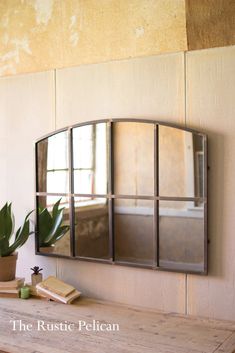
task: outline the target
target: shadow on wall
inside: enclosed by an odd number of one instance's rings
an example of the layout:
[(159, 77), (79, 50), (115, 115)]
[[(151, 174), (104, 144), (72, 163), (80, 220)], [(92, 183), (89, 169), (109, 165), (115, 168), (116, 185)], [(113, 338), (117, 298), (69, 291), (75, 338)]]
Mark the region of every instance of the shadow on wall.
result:
[(208, 252), (208, 261), (209, 275), (219, 277), (225, 277), (224, 261), (226, 240), (223, 236), (228, 233), (225, 231), (226, 225), (226, 221), (224, 218), (224, 206), (226, 203), (224, 199), (224, 190), (225, 186), (224, 181), (225, 170), (226, 166), (225, 159), (226, 154), (223, 135), (216, 134), (211, 132), (207, 132), (209, 141), (208, 158), (208, 164), (209, 168), (208, 177), (208, 237), (209, 241)]

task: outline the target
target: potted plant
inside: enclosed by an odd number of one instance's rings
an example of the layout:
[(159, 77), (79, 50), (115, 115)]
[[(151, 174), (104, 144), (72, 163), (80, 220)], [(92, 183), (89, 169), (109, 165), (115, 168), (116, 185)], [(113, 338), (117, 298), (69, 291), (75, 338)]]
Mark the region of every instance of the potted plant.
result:
[(62, 238), (71, 227), (68, 225), (62, 225), (64, 208), (59, 208), (61, 199), (59, 199), (55, 204), (51, 212), (49, 212), (47, 208), (43, 208), (39, 207), (38, 218), (38, 232), (39, 248), (45, 252), (52, 252), (55, 244), (58, 240)]
[(31, 275), (31, 280), (32, 286), (36, 286), (38, 283), (42, 282), (42, 273), (40, 273), (43, 269), (38, 266), (34, 266), (33, 268), (29, 268), (34, 272)]
[(6, 203), (0, 211), (0, 281), (9, 281), (15, 279), (16, 263), (18, 255), (15, 251), (23, 245), (27, 240), (30, 234), (34, 233), (30, 231), (29, 217), (33, 210), (25, 217), (23, 225), (17, 230), (13, 238), (14, 230), (14, 216), (11, 208), (11, 204)]

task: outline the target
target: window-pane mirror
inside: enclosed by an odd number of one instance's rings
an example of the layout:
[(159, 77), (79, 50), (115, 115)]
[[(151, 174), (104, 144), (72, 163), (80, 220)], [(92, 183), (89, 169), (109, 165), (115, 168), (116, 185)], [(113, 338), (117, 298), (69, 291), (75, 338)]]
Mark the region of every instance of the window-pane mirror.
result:
[(195, 205), (189, 201), (159, 201), (159, 263), (160, 267), (176, 270), (182, 270), (204, 272), (205, 253), (204, 244), (205, 239), (204, 234), (204, 204), (200, 207), (195, 208)]
[(115, 199), (114, 204), (115, 250), (115, 260), (122, 262), (135, 263), (145, 265), (154, 265), (154, 250), (153, 246), (154, 240), (154, 202), (150, 200), (128, 199)]
[[(37, 235), (38, 253), (43, 254), (53, 254), (76, 258), (81, 260), (98, 261), (121, 265), (126, 265), (173, 271), (205, 274), (207, 270), (207, 139), (205, 134), (152, 121), (111, 119), (81, 124), (56, 133), (38, 141), (36, 145), (37, 205)], [(62, 214), (56, 236), (52, 224), (57, 214)], [(40, 242), (44, 233), (44, 244)]]
[(83, 197), (75, 197), (74, 199), (75, 243), (75, 252), (76, 256), (92, 258), (106, 259), (110, 259), (109, 248), (109, 200), (105, 198)]
[(68, 131), (62, 131), (64, 132), (57, 133), (52, 136), (48, 137), (37, 143), (37, 192), (58, 193), (67, 193), (69, 189), (68, 154)]
[(107, 194), (108, 172), (108, 131), (106, 122), (97, 124), (87, 125), (73, 129), (73, 160), (74, 182), (74, 194)]
[(204, 142), (204, 136), (180, 129), (160, 125), (159, 128), (159, 196), (178, 197), (204, 197)]
[(68, 197), (62, 196), (53, 196), (49, 195), (47, 196), (41, 196), (37, 197), (37, 216), (38, 220), (37, 229), (37, 237), (39, 252), (47, 254), (57, 254), (66, 256), (70, 256), (71, 253), (70, 248), (70, 208), (69, 201)]
[(152, 124), (133, 122), (119, 122), (114, 123), (113, 132), (114, 154), (114, 192), (118, 195), (143, 195), (154, 196), (154, 125)]

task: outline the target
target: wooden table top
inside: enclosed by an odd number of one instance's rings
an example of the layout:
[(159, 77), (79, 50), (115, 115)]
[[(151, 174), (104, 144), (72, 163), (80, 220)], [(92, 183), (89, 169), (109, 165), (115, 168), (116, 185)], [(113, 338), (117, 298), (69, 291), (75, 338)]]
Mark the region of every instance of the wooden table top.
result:
[[(0, 350), (12, 353), (104, 353), (194, 353), (232, 353), (235, 349), (235, 322), (227, 322), (188, 317), (169, 313), (154, 312), (85, 298), (81, 298), (72, 305), (67, 305), (36, 299), (24, 300), (20, 299), (0, 298)], [(119, 331), (108, 331), (108, 327), (115, 328), (114, 324), (119, 324)], [(44, 325), (38, 328), (38, 322)], [(51, 332), (47, 327), (55, 329)], [(84, 323), (88, 324), (89, 331), (86, 327)], [(73, 330), (68, 330), (69, 325)], [(14, 322), (15, 326), (13, 331)]]

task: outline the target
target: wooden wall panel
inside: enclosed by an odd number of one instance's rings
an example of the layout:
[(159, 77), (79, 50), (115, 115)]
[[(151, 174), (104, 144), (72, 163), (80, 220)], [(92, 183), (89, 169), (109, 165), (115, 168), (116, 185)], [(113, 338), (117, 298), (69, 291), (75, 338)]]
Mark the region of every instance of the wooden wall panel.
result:
[(209, 277), (188, 276), (188, 314), (235, 320), (235, 281), (235, 235), (235, 161), (235, 102), (234, 98), (235, 86), (235, 46), (228, 48), (214, 49), (187, 53), (187, 125), (207, 132), (209, 137), (209, 163), (210, 167), (209, 176), (209, 237), (211, 242), (209, 246)]
[[(116, 117), (123, 118), (127, 117), (156, 119), (180, 124), (184, 124), (184, 61), (183, 53), (100, 64), (57, 70), (57, 119), (56, 124), (57, 128), (88, 120)], [(86, 294), (94, 297), (140, 306), (181, 313), (185, 313), (185, 274), (154, 272), (150, 270), (136, 269), (126, 267), (105, 265), (93, 263), (67, 261), (59, 259), (58, 264), (58, 274), (65, 280), (70, 281), (81, 289)]]
[(152, 57), (82, 66), (72, 68), (62, 69), (57, 71), (57, 128), (83, 121), (107, 118), (123, 117), (142, 118), (164, 120), (171, 122), (184, 123), (184, 102), (183, 53), (171, 54)]
[[(5, 190), (5, 198), (1, 198), (1, 206), (4, 202), (8, 201), (13, 203), (13, 208), (16, 218), (16, 227), (21, 225), (27, 212), (34, 209), (35, 176), (34, 161), (34, 143), (37, 138), (53, 130), (54, 126), (54, 72), (39, 73), (5, 78), (0, 79), (1, 106), (0, 111), (0, 120), (3, 120), (5, 125), (5, 134), (3, 144), (0, 149), (4, 151), (5, 155), (1, 159), (6, 166), (5, 179), (3, 183)], [(56, 262), (51, 259), (47, 259), (40, 257), (34, 255), (34, 234), (19, 252), (19, 257), (17, 267), (18, 274), (30, 279), (30, 267), (41, 264), (44, 269), (44, 274), (50, 273), (54, 273), (56, 269)]]
[(114, 266), (95, 263), (71, 261), (58, 259), (58, 276), (80, 288), (84, 295), (91, 297), (140, 307), (151, 308), (155, 310), (162, 310), (168, 312), (185, 313), (185, 279), (183, 274), (160, 272), (150, 270), (133, 268), (122, 266)]
[[(205, 277), (170, 273), (65, 260), (58, 260), (35, 256), (33, 238), (20, 252), (18, 275), (26, 275), (32, 265), (43, 265), (45, 274), (58, 272), (60, 277), (78, 286), (87, 295), (128, 304), (149, 307), (156, 309), (216, 318), (235, 320), (235, 290), (234, 286), (235, 270), (235, 243), (234, 239), (235, 219), (234, 215), (235, 165), (235, 105), (234, 101), (235, 81), (235, 47), (190, 52), (186, 56), (187, 109), (186, 120), (187, 126), (207, 132), (209, 136), (209, 163), (211, 168), (209, 174), (209, 234), (211, 241), (209, 248), (209, 275)], [(35, 139), (50, 131), (76, 122), (111, 117), (144, 117), (183, 124), (185, 120), (184, 113), (184, 60), (183, 53), (174, 54), (117, 62), (77, 67), (58, 71), (56, 100), (57, 118), (55, 122), (54, 101), (55, 97), (53, 72), (4, 78), (0, 79), (1, 169), (4, 182), (0, 189), (1, 201), (4, 197), (13, 202), (18, 224), (27, 210), (34, 207), (34, 171), (33, 148)]]
[(4, 96), (5, 90), (5, 84), (1, 84), (1, 80), (0, 83), (0, 133), (0, 162), (1, 160), (0, 167), (1, 182), (0, 185), (0, 200), (4, 200), (2, 201), (3, 203), (5, 199), (6, 201), (6, 164), (7, 140), (6, 119), (5, 98), (5, 94)]

